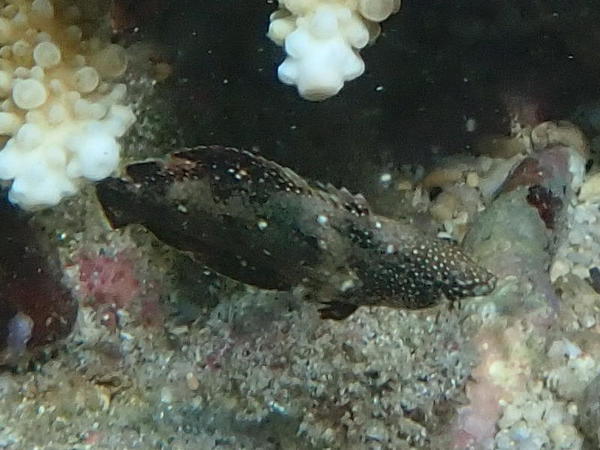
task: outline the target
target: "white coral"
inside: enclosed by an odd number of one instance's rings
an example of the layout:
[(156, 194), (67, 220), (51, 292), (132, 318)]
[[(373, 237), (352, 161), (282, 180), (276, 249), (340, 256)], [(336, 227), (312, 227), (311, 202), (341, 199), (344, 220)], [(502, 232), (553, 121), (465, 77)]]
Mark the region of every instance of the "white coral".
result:
[(285, 47), (287, 58), (279, 67), (278, 74), (281, 81), (290, 85), (296, 85), (301, 96), (309, 100), (322, 100), (337, 94), (346, 82), (361, 75), (365, 68), (358, 51), (377, 38), (379, 31), (379, 23), (400, 8), (400, 0), (279, 0), (280, 9), (272, 14), (268, 35), (275, 43)]
[[(127, 66), (124, 48), (97, 37), (84, 40), (81, 26), (86, 20), (97, 21), (90, 8), (95, 2), (82, 2), (42, 0), (10, 0), (0, 11), (0, 134), (8, 138), (0, 154), (0, 179), (13, 180), (8, 199), (24, 208), (56, 205), (64, 197), (76, 193), (82, 178), (96, 180), (106, 177), (117, 169), (120, 158), (120, 145), (117, 141), (135, 120), (130, 107), (122, 105), (126, 90), (124, 85), (112, 83), (114, 79), (122, 74)], [(86, 11), (91, 12), (91, 17), (86, 17)]]

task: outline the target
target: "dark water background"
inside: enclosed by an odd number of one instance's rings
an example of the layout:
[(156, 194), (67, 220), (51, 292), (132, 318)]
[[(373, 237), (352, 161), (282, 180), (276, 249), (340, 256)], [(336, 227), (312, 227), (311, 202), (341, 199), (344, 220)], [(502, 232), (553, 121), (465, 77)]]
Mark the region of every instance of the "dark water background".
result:
[[(276, 77), (276, 69), (285, 53), (266, 37), (270, 13), (276, 9), (276, 4), (259, 1), (146, 0), (137, 4), (139, 30), (135, 37), (153, 40), (163, 46), (175, 71), (169, 89), (186, 145), (221, 143), (237, 147), (257, 147), (265, 155), (308, 176), (359, 190), (365, 186), (365, 163), (384, 168), (403, 163), (427, 163), (433, 155), (464, 151), (480, 133), (508, 133), (507, 97), (535, 104), (538, 120), (569, 118), (577, 105), (600, 98), (600, 5), (588, 1), (530, 0), (489, 1), (405, 0), (399, 13), (383, 23), (383, 32), (374, 46), (361, 51), (367, 66), (365, 75), (347, 84), (339, 95), (318, 104), (300, 99), (294, 88), (281, 84)], [(465, 119), (474, 118), (479, 126), (476, 133), (465, 132)]]

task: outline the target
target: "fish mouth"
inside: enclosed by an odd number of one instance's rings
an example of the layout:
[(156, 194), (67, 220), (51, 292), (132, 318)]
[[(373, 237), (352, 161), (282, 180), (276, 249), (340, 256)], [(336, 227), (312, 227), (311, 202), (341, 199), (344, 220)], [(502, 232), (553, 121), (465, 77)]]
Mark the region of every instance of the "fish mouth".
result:
[(474, 287), (472, 291), (474, 296), (481, 296), (486, 295), (490, 293), (495, 289), (497, 281), (496, 277), (490, 274), (488, 280), (484, 283), (480, 285)]
[(489, 272), (478, 278), (476, 282), (471, 280), (468, 282), (462, 281), (455, 281), (455, 285), (446, 287), (443, 291), (445, 296), (450, 300), (456, 300), (467, 297), (484, 296), (490, 293), (495, 289), (497, 280), (495, 276)]

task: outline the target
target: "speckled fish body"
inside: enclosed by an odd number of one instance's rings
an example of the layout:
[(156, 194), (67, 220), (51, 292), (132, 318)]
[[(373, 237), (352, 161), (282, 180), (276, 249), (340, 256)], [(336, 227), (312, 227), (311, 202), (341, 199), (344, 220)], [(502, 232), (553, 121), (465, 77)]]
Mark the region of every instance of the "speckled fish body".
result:
[(446, 242), (426, 236), (413, 227), (371, 213), (365, 199), (332, 187), (312, 184), (290, 170), (249, 152), (212, 145), (172, 154), (167, 161), (150, 161), (128, 165), (126, 178), (107, 179), (97, 184), (97, 193), (108, 217), (115, 228), (136, 222), (142, 224), (164, 242), (178, 249), (190, 252), (199, 260), (214, 270), (237, 280), (266, 289), (286, 290), (302, 285), (314, 300), (329, 304), (322, 312), (323, 317), (343, 319), (361, 305), (383, 305), (415, 309), (437, 304), (442, 295), (450, 299), (486, 294), (494, 288), (494, 276), (476, 264), (458, 248)]

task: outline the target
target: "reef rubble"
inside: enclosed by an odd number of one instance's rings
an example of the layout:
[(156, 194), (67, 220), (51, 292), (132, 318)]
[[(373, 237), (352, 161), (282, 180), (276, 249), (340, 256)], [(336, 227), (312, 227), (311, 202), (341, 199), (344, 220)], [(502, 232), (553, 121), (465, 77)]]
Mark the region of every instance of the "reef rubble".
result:
[[(80, 191), (48, 209), (17, 216), (8, 204), (6, 225), (16, 224), (3, 245), (1, 300), (0, 448), (95, 449), (494, 449), (594, 449), (598, 447), (600, 348), (600, 191), (600, 108), (593, 102), (567, 114), (564, 109), (543, 110), (541, 97), (518, 95), (524, 88), (511, 83), (506, 114), (488, 114), (493, 83), (468, 90), (484, 97), (466, 116), (456, 102), (463, 92), (434, 84), (449, 63), (486, 29), (489, 45), (549, 28), (554, 39), (564, 38), (575, 55), (588, 54), (575, 38), (571, 15), (536, 14), (554, 2), (535, 3), (520, 16), (516, 1), (480, 14), (458, 0), (452, 7), (430, 4), (426, 14), (404, 1), (402, 12), (389, 18), (390, 35), (394, 33), (394, 20), (416, 19), (449, 27), (452, 37), (439, 61), (408, 65), (428, 79), (403, 91), (364, 89), (370, 95), (412, 101), (430, 87), (424, 103), (409, 103), (410, 112), (400, 118), (382, 107), (364, 108), (351, 97), (377, 75), (366, 74), (324, 104), (288, 103), (292, 94), (260, 108), (239, 93), (245, 82), (252, 87), (244, 92), (264, 98), (256, 78), (221, 77), (217, 63), (200, 82), (182, 67), (190, 60), (188, 41), (176, 45), (173, 68), (160, 59), (159, 45), (131, 45), (131, 68), (152, 68), (152, 75), (128, 73), (125, 78), (136, 119), (121, 143), (125, 163), (167, 161), (167, 153), (191, 143), (220, 141), (244, 147), (253, 137), (265, 157), (294, 168), (300, 176), (352, 187), (364, 193), (373, 214), (408, 223), (433, 242), (444, 239), (461, 248), (494, 274), (498, 281), (494, 292), (417, 310), (366, 304), (341, 321), (322, 320), (317, 304), (303, 301), (297, 289), (271, 291), (224, 276), (163, 242), (139, 223), (112, 229), (93, 186), (82, 182)], [(177, 26), (189, 17), (178, 8), (194, 11), (192, 0), (176, 4), (148, 0), (142, 12), (126, 0), (114, 3), (113, 38), (129, 39), (168, 10)], [(452, 127), (469, 137), (467, 146), (454, 142), (433, 145), (425, 127), (444, 137)], [(471, 85), (494, 70), (468, 65), (462, 85)], [(547, 77), (553, 63), (546, 61), (540, 76), (558, 85), (574, 73)], [(431, 39), (418, 41), (429, 50), (440, 45), (425, 25), (418, 30)], [(392, 42), (411, 42), (408, 31), (400, 41), (385, 37), (363, 56)], [(513, 52), (514, 73), (532, 73)], [(595, 10), (581, 11), (579, 19), (594, 22)], [(417, 154), (431, 153), (426, 161), (401, 160)], [(540, 61), (547, 48), (538, 42), (534, 56)], [(208, 89), (206, 79), (217, 80), (218, 89)], [(474, 24), (457, 31), (452, 23)], [(426, 103), (433, 98), (443, 114)], [(348, 128), (339, 118), (348, 110)], [(106, 183), (128, 176), (121, 172)], [(257, 124), (269, 131), (260, 135)]]

